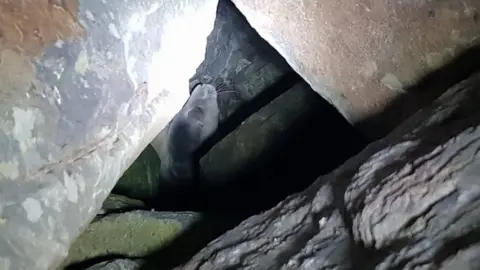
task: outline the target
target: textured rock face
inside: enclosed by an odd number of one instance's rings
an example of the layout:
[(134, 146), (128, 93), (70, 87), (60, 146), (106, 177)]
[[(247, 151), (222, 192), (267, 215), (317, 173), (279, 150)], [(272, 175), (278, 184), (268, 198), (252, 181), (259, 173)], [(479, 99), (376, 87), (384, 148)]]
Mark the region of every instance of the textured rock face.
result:
[(100, 217), (90, 224), (86, 230), (82, 233), (70, 247), (69, 254), (59, 269), (63, 269), (66, 266), (75, 266), (76, 269), (85, 269), (82, 264), (96, 258), (120, 257), (139, 258), (146, 256), (155, 251), (165, 246), (191, 226), (199, 219), (200, 215), (195, 213), (187, 212), (179, 212), (175, 213), (148, 211), (129, 211), (122, 213), (115, 213)]
[[(376, 138), (389, 130), (431, 98), (424, 98), (425, 93), (406, 94), (421, 77), (452, 59), (458, 52), (474, 43), (480, 32), (479, 14), (480, 2), (475, 0), (449, 1), (375, 1), (371, 0), (353, 1), (327, 1), (233, 0), (235, 4), (261, 36), (268, 41), (311, 86), (317, 92), (336, 106), (350, 122), (361, 127), (365, 133)], [(398, 103), (391, 113), (383, 113), (380, 118), (368, 119), (373, 115), (383, 111), (394, 100)]]
[(70, 243), (93, 217), (121, 174), (180, 108), (188, 97), (188, 81), (205, 56), (206, 38), (213, 29), (217, 0), (124, 1), (70, 0), (64, 1), (30, 0), (0, 1), (0, 187), (0, 270), (32, 269), (53, 269), (66, 255)]
[(298, 269), (307, 270), (330, 269), (380, 269), (385, 270), (414, 269), (475, 270), (480, 269), (479, 253), (480, 211), (480, 186), (478, 181), (480, 158), (480, 73), (454, 86), (433, 103), (417, 113), (384, 138), (376, 141), (332, 172), (318, 178), (316, 182), (304, 191), (290, 196), (269, 211), (251, 217), (212, 242), (184, 265), (175, 269), (201, 270), (218, 269)]

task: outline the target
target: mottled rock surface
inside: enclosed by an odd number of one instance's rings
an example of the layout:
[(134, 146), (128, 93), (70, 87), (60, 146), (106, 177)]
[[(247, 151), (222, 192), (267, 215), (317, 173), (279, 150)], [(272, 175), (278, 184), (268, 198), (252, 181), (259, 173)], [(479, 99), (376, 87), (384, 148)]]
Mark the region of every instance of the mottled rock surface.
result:
[[(337, 1), (323, 1), (309, 0), (305, 1), (259, 0), (232, 0), (235, 4), (261, 36), (270, 43), (311, 86), (317, 92), (330, 102), (352, 123), (360, 127), (364, 133), (375, 139), (383, 136), (409, 115), (442, 93), (446, 89), (428, 86), (417, 89), (411, 89), (424, 75), (448, 62), (466, 48), (476, 43), (480, 34), (480, 24), (479, 20), (480, 2), (476, 0), (448, 1), (376, 1), (372, 0), (354, 1), (345, 0)], [(445, 74), (443, 81), (450, 77), (466, 72), (470, 68), (458, 67)], [(388, 106), (390, 111), (383, 112)]]
[(106, 262), (102, 262), (92, 266), (84, 270), (141, 270), (139, 262), (133, 260), (125, 259), (118, 259), (116, 260), (111, 260)]
[(270, 210), (245, 220), (237, 227), (212, 242), (184, 265), (176, 269), (197, 269), (201, 270), (222, 269), (398, 269), (480, 269), (478, 244), (480, 232), (480, 185), (478, 181), (480, 158), (480, 72), (449, 90), (432, 104), (417, 113), (384, 138), (373, 143), (330, 174), (321, 177), (305, 191), (292, 195)]
[(205, 55), (206, 38), (213, 28), (217, 0), (122, 1), (88, 0), (47, 1), (19, 0), (0, 2), (0, 140), (0, 269), (10, 270), (31, 269), (53, 269), (67, 254), (69, 245), (100, 209), (102, 203), (124, 171), (180, 108), (188, 97), (188, 82)]
[(72, 264), (85, 263), (89, 260), (94, 259), (111, 256), (134, 258), (140, 258), (148, 255), (152, 252), (166, 245), (190, 226), (199, 218), (199, 215), (194, 213), (166, 213), (150, 211), (133, 211), (117, 214), (112, 214), (98, 219), (91, 223), (87, 228), (75, 241), (69, 250), (69, 254), (62, 265), (67, 266)]

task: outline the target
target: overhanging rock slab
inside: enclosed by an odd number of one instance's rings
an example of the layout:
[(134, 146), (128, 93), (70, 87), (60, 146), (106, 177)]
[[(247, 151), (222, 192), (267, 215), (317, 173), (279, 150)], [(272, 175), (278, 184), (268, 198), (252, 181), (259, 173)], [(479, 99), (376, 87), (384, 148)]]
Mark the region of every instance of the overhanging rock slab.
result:
[(115, 1), (82, 0), (49, 1), (20, 0), (16, 1), (0, 1), (0, 97), (0, 199), (0, 269), (10, 270), (31, 269), (53, 269), (66, 255), (70, 244), (97, 212), (117, 180), (143, 149), (177, 112), (188, 97), (188, 81), (204, 58), (207, 37), (213, 29), (217, 0)]
[[(439, 89), (435, 87), (422, 87), (422, 93), (406, 93), (427, 73), (436, 69), (457, 56), (459, 52), (476, 43), (480, 32), (479, 14), (480, 10), (480, 2), (475, 0), (451, 1), (375, 1), (371, 0), (355, 1), (344, 0), (336, 1), (318, 1), (314, 0), (296, 1), (268, 0), (232, 0), (235, 4), (261, 36), (270, 43), (311, 86), (317, 92), (330, 102), (353, 124), (360, 127), (363, 132), (371, 137), (378, 137), (384, 135), (412, 113), (442, 93), (429, 93), (428, 89)], [(455, 72), (464, 72), (469, 69), (456, 68)], [(396, 106), (386, 111), (395, 100)]]

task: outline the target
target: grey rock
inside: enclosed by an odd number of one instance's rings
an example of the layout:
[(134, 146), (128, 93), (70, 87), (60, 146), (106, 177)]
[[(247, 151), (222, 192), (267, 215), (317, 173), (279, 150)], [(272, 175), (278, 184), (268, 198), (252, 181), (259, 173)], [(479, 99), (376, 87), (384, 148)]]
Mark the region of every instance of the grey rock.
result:
[(250, 217), (234, 229), (213, 241), (179, 269), (355, 269), (478, 269), (480, 216), (480, 186), (478, 182), (480, 158), (480, 94), (480, 72), (451, 88), (431, 105), (418, 112), (383, 139), (374, 142), (357, 155), (329, 174), (319, 177), (315, 183), (302, 192), (290, 196), (273, 208), (263, 213)]
[(89, 260), (110, 256), (120, 256), (130, 258), (139, 258), (147, 256), (151, 253), (165, 246), (182, 233), (200, 218), (200, 214), (189, 212), (182, 212), (172, 213), (166, 212), (144, 211), (140, 210), (116, 214), (111, 214), (97, 219), (89, 225), (85, 231), (79, 236), (71, 246), (67, 258), (63, 261), (62, 266), (84, 263)]
[[(105, 199), (123, 172), (180, 108), (188, 96), (188, 80), (203, 59), (207, 36), (213, 30), (217, 0), (121, 1), (86, 0), (73, 7), (47, 7), (61, 2), (75, 5), (76, 1), (31, 1), (31, 5), (19, 5), (15, 0), (2, 5), (2, 20), (9, 19), (8, 23), (1, 22), (2, 32), (10, 31), (14, 36), (3, 36), (0, 52), (0, 97), (0, 148), (0, 264), (4, 270), (36, 269), (41, 270), (55, 268), (67, 254), (69, 246), (97, 213)], [(67, 33), (65, 27), (83, 28), (83, 34)], [(185, 56), (186, 46), (189, 54)]]
[(87, 268), (87, 269), (84, 270), (140, 270), (141, 264), (138, 262), (133, 260), (125, 259), (120, 259), (116, 260), (113, 260), (99, 263)]

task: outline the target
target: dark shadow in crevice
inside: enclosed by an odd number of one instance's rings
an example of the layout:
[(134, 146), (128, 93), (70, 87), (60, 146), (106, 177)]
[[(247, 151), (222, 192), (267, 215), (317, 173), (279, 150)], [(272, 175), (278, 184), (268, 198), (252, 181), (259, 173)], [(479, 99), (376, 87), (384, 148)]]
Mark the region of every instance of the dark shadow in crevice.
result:
[(264, 107), (272, 101), (292, 88), (297, 83), (302, 81), (299, 75), (293, 71), (292, 71), (282, 76), (276, 83), (265, 89), (253, 99), (244, 103), (233, 113), (229, 116), (227, 120), (220, 124), (216, 132), (202, 144), (195, 154), (197, 161), (208, 152), (213, 146), (238, 127), (241, 123)]
[[(223, 185), (210, 186), (200, 182), (190, 186), (183, 186), (177, 189), (161, 190), (159, 198), (152, 204), (164, 211), (189, 210), (207, 212), (211, 219), (206, 218), (188, 230), (171, 243), (153, 254), (144, 269), (149, 269), (147, 265), (156, 269), (168, 269), (187, 260), (208, 242), (228, 229), (233, 227), (246, 217), (271, 207), (290, 194), (303, 190), (320, 175), (328, 172), (342, 164), (346, 159), (358, 152), (365, 146), (366, 142), (333, 107), (311, 91), (318, 100), (318, 109), (307, 117), (298, 122), (291, 128), (291, 132), (279, 139), (269, 151), (264, 153), (261, 159), (255, 162), (256, 166), (246, 169), (244, 173), (223, 181)], [(399, 123), (400, 119), (404, 120), (418, 109), (430, 103), (452, 86), (479, 70), (480, 48), (476, 46), (467, 50), (447, 65), (427, 75), (415, 85), (407, 88), (407, 94), (397, 99), (383, 112), (364, 121), (361, 126), (382, 130), (386, 133)], [(222, 138), (237, 127), (242, 121), (281, 93), (286, 91), (298, 81), (288, 79), (288, 87), (282, 82), (265, 93), (265, 101), (258, 101), (257, 107), (246, 109), (229, 119), (229, 123), (221, 127), (219, 133), (208, 141), (198, 153), (204, 153)], [(388, 252), (375, 252), (353, 242), (354, 252), (359, 254), (358, 264), (365, 263), (368, 258), (374, 264), (382, 260), (378, 256), (387, 256)], [(347, 213), (345, 209), (341, 209), (346, 225), (352, 227), (351, 213)], [(393, 245), (403, 246), (408, 244), (409, 239), (401, 239)], [(335, 192), (339, 199), (346, 186), (341, 186)], [(204, 238), (196, 245), (191, 240), (200, 238)], [(376, 127), (380, 120), (386, 126)], [(208, 227), (209, 233), (202, 231), (202, 227)], [(372, 269), (376, 266), (370, 264), (368, 268)], [(344, 201), (338, 207), (345, 207)], [(387, 126), (390, 121), (393, 126)]]
[(154, 252), (145, 258), (140, 270), (168, 270), (173, 268), (186, 261), (193, 256), (210, 242), (224, 233), (239, 224), (245, 217), (234, 213), (206, 214), (205, 212), (199, 220), (194, 223), (169, 243), (162, 248)]
[[(256, 168), (252, 168), (242, 175), (235, 177), (238, 181), (234, 183), (230, 181), (223, 186), (209, 187), (197, 187), (194, 196), (185, 195), (182, 200), (190, 198), (195, 207), (215, 213), (219, 222), (215, 224), (219, 228), (215, 236), (211, 235), (212, 239), (220, 234), (222, 225), (224, 229), (233, 227), (245, 217), (271, 207), (287, 195), (301, 190), (322, 173), (318, 165), (327, 165), (324, 169), (326, 173), (342, 163), (341, 158), (345, 159), (359, 151), (365, 141), (359, 140), (360, 136), (353, 136), (358, 139), (352, 140), (354, 129), (331, 107), (325, 107), (326, 102), (322, 100), (319, 104), (317, 112), (310, 117), (296, 123), (292, 133), (283, 137), (276, 143), (277, 147), (272, 147), (270, 152), (264, 154), (264, 160), (258, 162)], [(430, 103), (449, 88), (456, 84), (478, 70), (477, 66), (480, 62), (473, 63), (466, 60), (475, 61), (480, 55), (480, 51), (476, 47), (465, 51), (465, 55), (460, 56), (446, 66), (430, 74), (415, 87), (410, 87), (419, 93), (421, 87), (431, 88), (425, 91), (431, 95), (429, 100), (424, 96), (426, 104)], [(382, 257), (388, 256), (389, 252), (385, 250), (377, 252), (364, 247), (359, 243), (352, 242), (353, 252), (357, 254), (358, 262), (369, 266), (369, 270), (375, 268), (376, 263), (382, 261)], [(197, 250), (192, 249), (189, 255), (185, 255), (183, 259), (172, 262), (171, 266), (179, 264), (200, 250), (201, 244)], [(155, 254), (176, 254), (170, 248), (176, 245), (173, 243)], [(351, 214), (342, 210), (346, 226), (352, 226)], [(228, 227), (221, 222), (223, 216), (227, 218), (228, 214), (235, 216)], [(404, 239), (395, 242), (395, 248), (408, 245), (410, 240)], [(189, 236), (184, 238), (177, 247), (186, 246), (193, 237)], [(330, 155), (341, 149), (351, 153), (337, 153), (340, 158), (336, 160)], [(339, 186), (335, 193), (340, 197), (345, 188)], [(328, 144), (312, 144), (312, 142), (328, 142)], [(403, 100), (399, 99), (391, 105), (394, 106)], [(331, 134), (326, 133), (325, 127), (330, 128)], [(295, 166), (306, 166), (302, 169), (294, 169)], [(450, 80), (445, 78), (451, 70)], [(346, 125), (342, 128), (338, 128), (342, 122)], [(444, 137), (440, 134), (439, 140)], [(356, 147), (355, 140), (359, 143)], [(208, 226), (213, 226), (207, 221)], [(325, 162), (331, 162), (330, 166)]]
[(124, 255), (120, 254), (110, 254), (108, 255), (95, 257), (81, 262), (73, 263), (65, 267), (64, 270), (83, 270), (88, 268), (96, 264), (114, 260), (123, 259), (130, 259)]
[[(203, 246), (228, 229), (232, 228), (249, 216), (271, 208), (290, 194), (301, 191), (310, 185), (319, 175), (327, 173), (342, 163), (348, 158), (362, 149), (366, 142), (354, 128), (329, 104), (311, 90), (306, 88), (310, 95), (318, 104), (301, 120), (293, 124), (283, 136), (279, 138), (256, 160), (250, 163), (256, 165), (245, 169), (244, 173), (233, 176), (219, 184), (214, 184), (201, 182), (194, 185), (180, 187), (176, 190), (163, 190), (162, 194), (155, 203), (157, 209), (173, 211), (184, 210), (207, 212), (209, 218), (200, 221), (197, 226), (180, 235), (178, 239), (151, 255), (143, 269), (149, 269), (154, 266), (158, 269), (168, 269), (188, 259), (200, 250)], [(208, 227), (210, 232), (201, 231), (202, 226)], [(168, 258), (169, 262), (155, 259), (156, 258)], [(198, 243), (199, 237), (203, 239)], [(158, 268), (161, 262), (162, 267)]]
[(204, 189), (206, 194), (205, 208), (211, 211), (227, 211), (244, 212), (250, 215), (269, 209), (289, 195), (303, 190), (311, 184), (320, 175), (328, 173), (363, 148), (366, 142), (334, 108), (310, 89), (310, 98), (315, 100), (318, 105), (291, 126), (280, 136), (255, 160), (249, 162), (250, 166), (243, 169), (241, 174), (233, 176), (229, 180), (221, 181), (222, 185), (206, 185)]
[[(415, 85), (408, 88), (409, 96), (396, 99), (385, 111), (389, 113), (404, 113), (405, 120), (415, 113), (414, 108), (419, 109), (429, 105), (449, 89), (458, 84), (480, 70), (480, 46), (476, 45), (467, 49), (446, 65), (428, 74)], [(388, 167), (398, 168), (412, 160), (417, 160), (418, 157), (430, 152), (439, 145), (443, 145), (449, 139), (480, 122), (478, 115), (469, 115), (468, 111), (472, 112), (471, 104), (460, 104), (456, 112), (442, 122), (442, 125), (447, 124), (451, 127), (446, 130), (437, 124), (432, 125), (429, 132), (416, 133), (414, 138), (406, 136), (404, 140), (420, 140), (426, 136), (430, 136), (428, 144), (407, 153)], [(378, 264), (393, 253), (401, 250), (418, 240), (410, 238), (402, 238), (395, 241), (387, 247), (380, 249), (366, 247), (360, 243), (351, 242), (355, 253), (352, 257), (355, 261), (353, 265), (363, 265), (365, 269), (376, 269)], [(437, 254), (435, 260), (439, 262), (460, 248), (464, 248), (472, 244), (471, 236), (477, 236), (479, 232), (475, 231), (470, 235), (453, 240), (452, 243), (445, 244), (441, 252)], [(355, 213), (348, 213), (344, 211), (344, 222), (351, 228), (350, 233), (353, 241), (353, 224), (351, 218), (357, 211), (361, 211), (364, 205), (358, 205), (349, 210)], [(336, 196), (345, 209), (344, 194), (349, 182), (336, 185)], [(392, 170), (387, 169), (377, 171), (371, 182), (372, 187), (378, 182), (385, 178)], [(412, 130), (418, 126), (419, 122), (412, 121), (393, 131), (398, 134)], [(385, 121), (385, 113), (365, 120), (366, 124), (380, 120)], [(403, 269), (407, 263), (402, 261), (394, 269)], [(398, 111), (408, 106), (410, 111), (403, 112)], [(382, 148), (387, 147), (388, 141), (384, 141)], [(416, 102), (412, 102), (413, 98), (417, 98)], [(398, 127), (401, 123), (396, 122)], [(440, 130), (435, 133), (435, 129)]]
[[(197, 177), (193, 182), (183, 183), (162, 184), (159, 189), (155, 199), (147, 202), (147, 204), (152, 206), (159, 210), (174, 211), (209, 211), (210, 207), (206, 207), (201, 201), (209, 200), (208, 196), (213, 196), (222, 189), (216, 186), (203, 185), (205, 182), (200, 172), (199, 163), (200, 158), (206, 153), (217, 143), (223, 138), (234, 130), (244, 121), (279, 96), (287, 91), (299, 81), (300, 77), (295, 73), (291, 72), (282, 77), (279, 81), (256, 96), (253, 100), (246, 102), (231, 115), (228, 120), (220, 124), (215, 134), (204, 142), (195, 154), (194, 158), (196, 167)], [(227, 185), (231, 185), (233, 181), (227, 180)]]
[[(301, 119), (288, 128), (283, 134), (274, 140), (256, 160), (249, 161), (250, 167), (243, 168), (242, 173), (214, 183), (204, 179), (197, 182), (183, 185), (179, 184), (170, 188), (162, 186), (156, 199), (147, 203), (162, 211), (242, 212), (252, 214), (269, 208), (288, 195), (302, 190), (312, 183), (319, 175), (327, 173), (361, 150), (366, 144), (366, 140), (330, 105), (306, 86), (305, 89), (317, 105)], [(224, 126), (225, 130), (210, 142), (209, 148), (241, 124), (247, 117), (240, 109), (238, 114), (230, 118)], [(243, 198), (248, 194), (248, 199)], [(270, 100), (271, 96), (264, 100)], [(263, 107), (259, 106), (256, 111)]]
[(480, 70), (480, 45), (474, 45), (463, 50), (447, 64), (429, 73), (423, 77), (415, 84), (410, 86), (405, 89), (406, 93), (397, 98), (393, 101), (381, 113), (371, 116), (357, 125), (360, 129), (365, 130), (370, 134), (375, 134), (379, 135), (375, 139), (385, 135), (393, 129), (401, 122), (407, 119), (418, 110), (429, 104), (434, 100), (439, 97), (449, 88), (467, 78), (474, 73)]
[[(446, 258), (450, 258), (455, 255), (457, 255), (461, 250), (465, 250), (473, 246), (478, 245), (478, 241), (480, 238), (480, 229), (477, 227), (476, 229), (455, 239), (452, 239), (443, 244), (441, 249), (435, 254), (434, 259), (434, 264), (440, 267), (444, 263)], [(476, 268), (480, 264), (477, 258), (477, 263)], [(470, 268), (473, 269), (475, 268)]]

